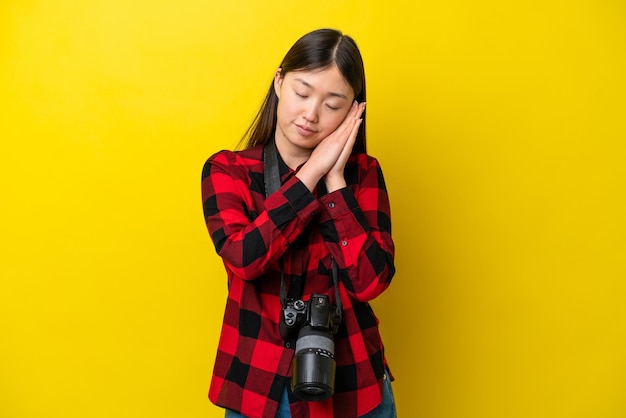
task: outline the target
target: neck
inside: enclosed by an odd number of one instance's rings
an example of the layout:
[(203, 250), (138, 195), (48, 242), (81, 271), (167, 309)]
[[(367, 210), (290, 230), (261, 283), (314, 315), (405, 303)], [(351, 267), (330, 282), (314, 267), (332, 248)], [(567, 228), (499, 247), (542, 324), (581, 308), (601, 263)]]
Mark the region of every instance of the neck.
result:
[(306, 162), (309, 158), (313, 150), (297, 147), (287, 141), (283, 138), (276, 136), (276, 145), (277, 151), (280, 155), (280, 156), (287, 166), (293, 170), (295, 170), (300, 166)]

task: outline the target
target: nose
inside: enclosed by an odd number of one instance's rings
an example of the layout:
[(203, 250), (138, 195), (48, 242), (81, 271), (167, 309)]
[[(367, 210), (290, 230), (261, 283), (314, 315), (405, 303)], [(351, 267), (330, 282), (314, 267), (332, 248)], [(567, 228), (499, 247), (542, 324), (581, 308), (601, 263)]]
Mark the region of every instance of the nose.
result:
[(303, 118), (310, 122), (317, 122), (318, 118), (318, 107), (317, 103), (314, 102), (316, 101), (310, 101), (304, 109), (303, 112)]

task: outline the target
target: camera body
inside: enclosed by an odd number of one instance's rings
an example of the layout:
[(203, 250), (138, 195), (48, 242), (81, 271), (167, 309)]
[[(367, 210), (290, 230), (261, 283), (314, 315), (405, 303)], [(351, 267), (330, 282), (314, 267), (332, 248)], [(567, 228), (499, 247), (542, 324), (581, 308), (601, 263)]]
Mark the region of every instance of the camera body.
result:
[(308, 302), (300, 300), (293, 300), (287, 301), (283, 309), (283, 314), (279, 326), (280, 335), (284, 339), (288, 339), (297, 333), (295, 353), (292, 366), (293, 373), (291, 385), (294, 395), (301, 399), (311, 401), (319, 401), (327, 399), (333, 395), (336, 365), (334, 358), (334, 335), (337, 331), (341, 320), (341, 314), (336, 312), (336, 306), (332, 306), (327, 295), (313, 294)]

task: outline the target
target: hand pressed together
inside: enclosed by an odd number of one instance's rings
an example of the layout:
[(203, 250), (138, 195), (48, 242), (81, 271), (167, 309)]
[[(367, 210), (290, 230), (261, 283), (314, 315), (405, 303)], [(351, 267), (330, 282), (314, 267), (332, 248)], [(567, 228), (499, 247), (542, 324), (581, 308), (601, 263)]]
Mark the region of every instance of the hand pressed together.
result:
[(314, 189), (320, 179), (324, 178), (325, 184), (328, 192), (334, 191), (346, 186), (344, 175), (344, 169), (347, 161), (350, 156), (362, 121), (361, 116), (365, 108), (365, 103), (358, 103), (355, 101), (342, 123), (329, 135), (320, 142), (313, 151), (309, 159), (300, 170), (297, 175), (300, 179), (310, 190)]

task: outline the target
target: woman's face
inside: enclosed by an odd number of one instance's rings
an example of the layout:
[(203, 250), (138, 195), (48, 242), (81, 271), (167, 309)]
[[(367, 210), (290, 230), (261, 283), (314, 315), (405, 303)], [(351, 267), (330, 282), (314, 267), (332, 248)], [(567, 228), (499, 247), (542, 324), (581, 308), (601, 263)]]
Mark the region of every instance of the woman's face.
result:
[(354, 92), (335, 64), (322, 69), (311, 71), (292, 71), (283, 76), (279, 69), (275, 76), (274, 88), (278, 97), (276, 139), (278, 149), (297, 155), (309, 155), (318, 144), (338, 127), (345, 118), (354, 100)]

